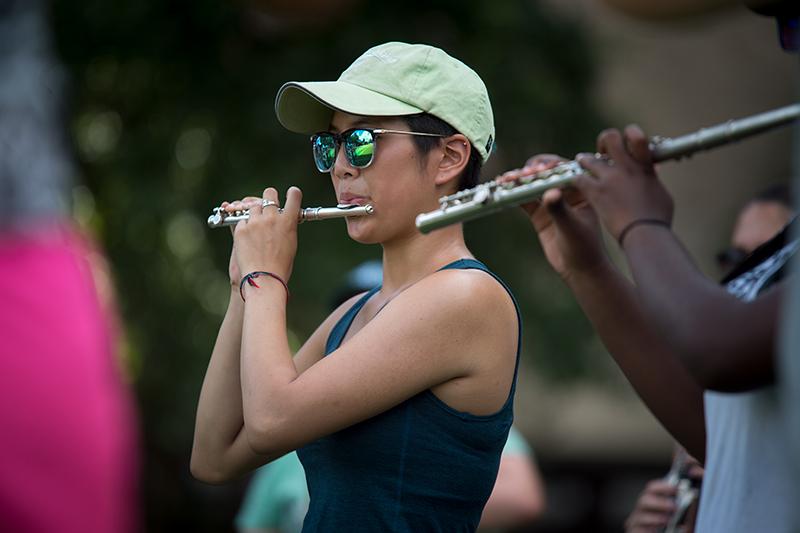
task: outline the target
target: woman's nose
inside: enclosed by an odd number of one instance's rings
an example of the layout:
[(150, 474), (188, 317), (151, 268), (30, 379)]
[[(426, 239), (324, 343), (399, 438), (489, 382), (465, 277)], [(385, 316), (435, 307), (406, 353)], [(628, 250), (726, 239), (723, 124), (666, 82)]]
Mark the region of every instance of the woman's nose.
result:
[(344, 152), (344, 147), (341, 145), (337, 153), (332, 172), (334, 176), (340, 179), (344, 179), (351, 178), (357, 175), (358, 169), (350, 164)]

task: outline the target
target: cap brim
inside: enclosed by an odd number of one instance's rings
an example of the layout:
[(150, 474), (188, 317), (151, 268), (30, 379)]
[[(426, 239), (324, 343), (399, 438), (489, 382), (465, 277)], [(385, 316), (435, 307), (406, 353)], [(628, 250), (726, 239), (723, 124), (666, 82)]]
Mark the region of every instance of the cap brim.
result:
[(290, 131), (309, 134), (329, 129), (334, 110), (361, 116), (399, 116), (423, 113), (423, 110), (377, 92), (342, 81), (330, 82), (289, 82), (283, 85), (277, 95), (275, 105), (276, 114), (280, 123)]

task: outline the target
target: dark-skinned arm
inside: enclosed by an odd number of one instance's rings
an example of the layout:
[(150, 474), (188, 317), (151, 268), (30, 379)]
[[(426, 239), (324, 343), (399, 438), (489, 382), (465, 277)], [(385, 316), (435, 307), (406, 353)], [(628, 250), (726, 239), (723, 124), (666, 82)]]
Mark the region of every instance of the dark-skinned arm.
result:
[(568, 285), (605, 346), (638, 394), (655, 416), (674, 438), (702, 461), (705, 454), (705, 436), (703, 390), (663, 340), (656, 332), (643, 309), (632, 284), (612, 264), (590, 274), (572, 277)]
[(705, 388), (722, 391), (744, 391), (774, 382), (774, 342), (780, 304), (784, 290), (779, 286), (751, 302), (742, 301), (729, 294), (721, 287), (703, 276), (697, 269), (673, 233), (651, 227), (639, 227), (631, 232), (625, 242), (626, 255), (643, 301), (663, 336), (667, 336), (689, 370)]
[[(548, 261), (569, 287), (607, 349), (649, 409), (676, 440), (698, 457), (705, 457), (705, 434), (703, 400), (703, 391), (654, 329), (642, 307), (633, 284), (611, 263), (604, 250), (597, 218), (590, 206), (577, 197), (565, 202), (562, 191), (553, 190), (546, 193), (541, 203), (534, 203), (526, 207)], [(528, 165), (537, 165), (536, 158)]]
[(577, 178), (575, 184), (598, 214), (603, 224), (616, 240), (623, 236), (622, 246), (634, 279), (643, 310), (659, 338), (666, 341), (694, 378), (704, 388), (728, 392), (749, 390), (774, 382), (773, 343), (782, 289), (773, 290), (751, 302), (742, 301), (727, 293), (725, 289), (703, 275), (670, 228), (673, 209), (671, 198), (657, 177), (651, 161), (646, 135), (637, 127), (627, 127), (624, 137), (618, 130), (607, 130), (598, 137), (598, 151), (609, 156), (612, 161), (585, 155), (579, 156), (580, 163), (592, 173)]

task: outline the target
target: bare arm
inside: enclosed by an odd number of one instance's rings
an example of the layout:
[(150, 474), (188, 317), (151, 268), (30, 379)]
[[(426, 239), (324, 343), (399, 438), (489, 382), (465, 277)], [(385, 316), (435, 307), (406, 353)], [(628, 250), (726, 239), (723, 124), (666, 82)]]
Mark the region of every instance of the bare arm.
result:
[[(279, 456), (280, 454), (265, 455), (254, 452), (250, 447), (244, 427), (244, 418), (241, 379), (241, 353), (244, 304), (241, 298), (238, 285), (241, 275), (236, 256), (237, 247), (234, 243), (229, 272), (231, 283), (231, 291), (228, 308), (216, 340), (199, 398), (190, 468), (195, 477), (211, 483), (219, 483), (230, 477), (244, 473)], [(352, 300), (341, 306), (325, 320), (300, 349), (291, 363), (300, 374), (323, 356), (326, 339), (333, 325), (351, 304)], [(244, 209), (243, 201), (260, 204), (261, 198), (250, 197), (230, 205), (232, 209)], [(286, 330), (281, 334), (286, 339)]]
[(705, 455), (705, 436), (703, 391), (673, 352), (668, 347), (663, 337), (655, 332), (653, 326), (642, 309), (633, 285), (609, 263), (605, 268), (599, 269), (591, 275), (577, 276), (571, 279), (568, 284), (605, 345), (632, 385), (651, 411), (678, 442), (702, 461)]
[(598, 213), (604, 225), (617, 240), (633, 221), (658, 220), (662, 225), (645, 224), (633, 226), (625, 235), (624, 248), (645, 312), (661, 337), (665, 339), (693, 376), (705, 388), (726, 391), (748, 390), (774, 381), (773, 339), (781, 291), (775, 291), (749, 303), (738, 300), (700, 273), (677, 239), (667, 228), (672, 219), (672, 200), (656, 176), (645, 135), (638, 127), (628, 127), (624, 136), (617, 130), (604, 131), (598, 139), (598, 151), (608, 154), (614, 162), (585, 156), (578, 159), (591, 173), (578, 178), (575, 183)]
[(784, 291), (783, 286), (779, 286), (750, 302), (740, 300), (729, 294), (721, 287), (703, 276), (696, 268), (675, 236), (664, 228), (642, 226), (634, 229), (625, 241), (625, 250), (645, 308), (663, 336), (668, 339), (687, 367), (704, 388), (723, 391), (735, 391), (746, 390), (772, 383), (774, 379), (774, 342), (780, 305)]
[[(191, 460), (191, 470), (194, 477), (210, 483), (220, 483), (248, 471), (277, 458), (280, 454), (265, 455), (254, 452), (250, 446), (244, 428), (240, 358), (244, 304), (236, 287), (232, 292), (228, 310), (224, 319), (211, 357), (198, 404), (194, 441)], [(326, 319), (309, 338), (293, 358), (293, 363), (298, 373), (302, 373), (324, 355), (325, 342), (333, 326), (360, 295), (345, 302)], [(237, 470), (232, 466), (233, 458), (241, 465)], [(285, 329), (282, 336), (287, 337)]]
[(239, 377), (239, 349), (241, 342), (241, 333), (243, 310), (243, 305), (236, 290), (232, 290), (227, 311), (220, 329), (209, 363), (199, 398), (190, 468), (195, 477), (202, 477), (211, 483), (219, 480), (222, 472), (228, 469), (228, 449), (244, 450), (247, 444), (242, 433), (243, 420), (241, 388)]
[[(236, 248), (234, 240), (229, 266), (230, 290), (229, 303), (213, 349), (199, 397), (190, 465), (190, 470), (195, 477), (211, 482), (219, 481), (222, 472), (227, 470), (226, 465), (229, 460), (226, 450), (232, 447), (244, 450), (246, 443), (242, 432), (243, 420), (240, 375), (240, 349), (244, 307), (239, 294), (238, 285), (241, 275), (236, 258)], [(260, 202), (260, 198), (248, 197), (241, 202), (223, 203), (221, 207), (231, 209), (244, 209), (243, 202)], [(265, 463), (266, 458), (258, 458)]]
[[(597, 218), (592, 208), (577, 194), (565, 199), (565, 192), (554, 190), (545, 194), (543, 201), (526, 207), (548, 261), (570, 288), (604, 344), (646, 405), (672, 435), (697, 457), (704, 457), (705, 439), (704, 416), (702, 389), (688, 372), (655, 329), (643, 309), (635, 288), (611, 263), (604, 250)], [(528, 163), (533, 168), (551, 166), (559, 161), (552, 156), (539, 156)]]

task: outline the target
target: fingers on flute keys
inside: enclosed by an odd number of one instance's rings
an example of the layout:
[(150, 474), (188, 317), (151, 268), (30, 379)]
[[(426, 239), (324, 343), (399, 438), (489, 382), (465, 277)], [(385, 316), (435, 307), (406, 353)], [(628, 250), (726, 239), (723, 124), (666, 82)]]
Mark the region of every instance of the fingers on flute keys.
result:
[(652, 155), (649, 144), (649, 140), (644, 132), (638, 125), (633, 124), (627, 126), (624, 131), (625, 145), (632, 158), (641, 164), (652, 165)]
[(262, 196), (250, 210), (251, 217), (263, 215), (271, 216), (279, 214), (281, 210), (277, 190), (272, 187), (268, 187), (263, 192)]
[(538, 154), (528, 159), (525, 164), (524, 170), (535, 173), (547, 170), (567, 161), (566, 159), (555, 154), (545, 153), (547, 154)]
[(249, 196), (240, 200), (236, 200), (232, 202), (223, 202), (221, 206), (227, 213), (242, 212), (251, 208), (255, 205), (261, 203), (261, 198), (253, 196)]
[(622, 131), (615, 129), (607, 129), (600, 133), (597, 142), (597, 152), (608, 157), (612, 160), (607, 162), (609, 166), (622, 165), (629, 170), (638, 169), (643, 166), (648, 167), (652, 164), (652, 156), (649, 145), (649, 141), (644, 132), (638, 125), (629, 125)]
[(292, 186), (287, 190), (285, 208), (289, 213), (300, 213), (301, 209), (302, 197), (302, 191), (298, 187)]

